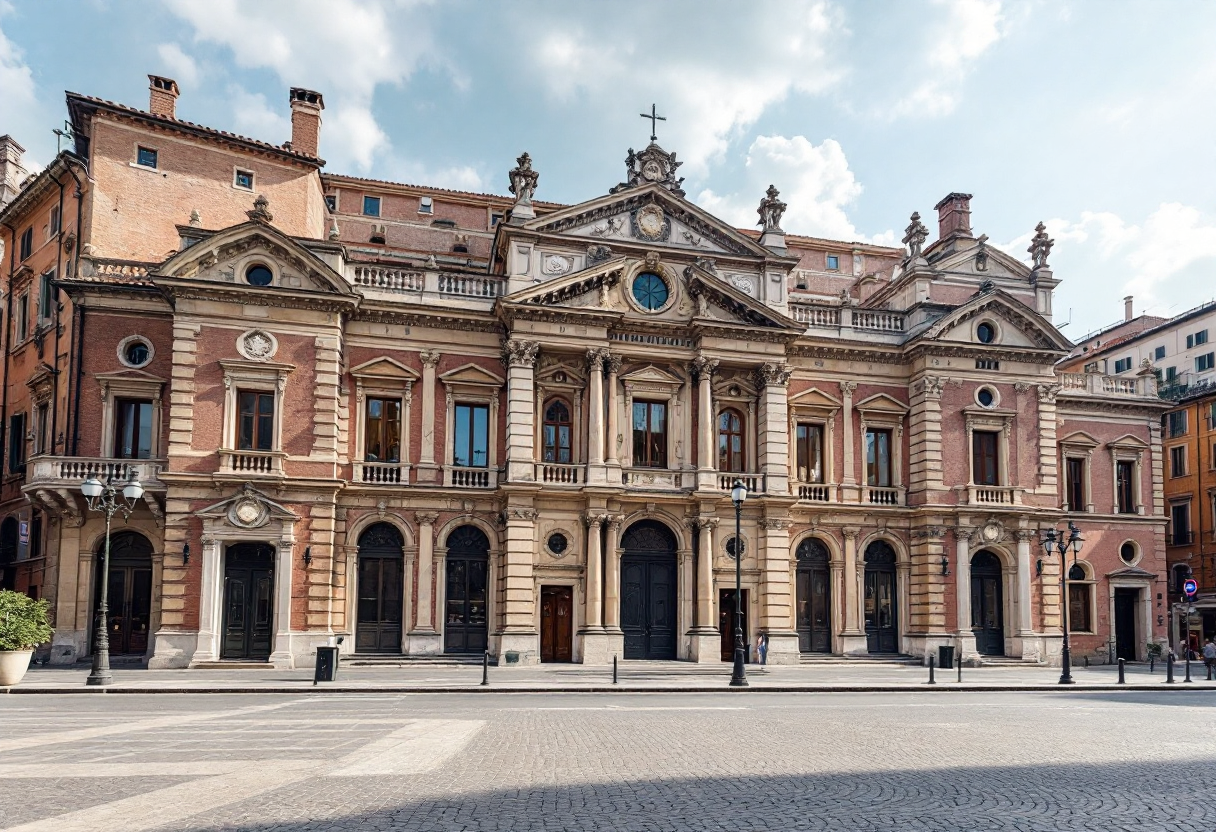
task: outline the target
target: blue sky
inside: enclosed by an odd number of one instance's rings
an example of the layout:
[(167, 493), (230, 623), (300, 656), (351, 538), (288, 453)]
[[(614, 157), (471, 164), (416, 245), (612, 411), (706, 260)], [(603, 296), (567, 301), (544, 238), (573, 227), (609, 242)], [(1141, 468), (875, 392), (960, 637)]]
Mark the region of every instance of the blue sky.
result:
[(289, 138), (287, 87), (308, 86), (326, 95), (321, 151), (331, 171), (504, 194), (515, 156), (527, 149), (541, 175), (538, 197), (570, 203), (600, 195), (622, 178), (625, 149), (645, 146), (650, 126), (637, 115), (654, 101), (669, 120), (659, 126), (660, 144), (679, 153), (691, 199), (731, 221), (750, 227), (763, 189), (774, 182), (789, 205), (784, 226), (794, 232), (889, 243), (898, 241), (913, 209), (931, 221), (934, 203), (953, 190), (973, 193), (973, 227), (1022, 258), (1034, 224), (1044, 219), (1056, 241), (1057, 319), (1071, 338), (1120, 318), (1124, 294), (1135, 294), (1137, 309), (1173, 315), (1216, 294), (1216, 3), (1106, 0), (924, 0), (920, 2), (821, 0), (543, 2), (291, 0), (173, 0), (142, 2), (0, 0), (0, 133), (13, 133), (37, 164), (53, 157), (65, 88), (145, 107), (148, 72), (170, 75), (180, 83), (179, 117), (275, 142)]

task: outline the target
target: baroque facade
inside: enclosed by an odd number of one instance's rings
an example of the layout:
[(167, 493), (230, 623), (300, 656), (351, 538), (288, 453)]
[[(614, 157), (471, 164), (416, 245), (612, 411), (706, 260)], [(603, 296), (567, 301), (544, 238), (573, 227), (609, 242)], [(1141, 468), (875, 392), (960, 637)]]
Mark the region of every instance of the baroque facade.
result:
[[(78, 487), (87, 475), (142, 481), (144, 500), (116, 530), (110, 576), (112, 649), (166, 668), (233, 660), (309, 663), (316, 645), (343, 634), (345, 652), (423, 655), (492, 652), (502, 664), (656, 657), (718, 662), (728, 654), (735, 556), (741, 556), (748, 649), (765, 644), (769, 663), (791, 663), (816, 654), (924, 654), (954, 644), (966, 659), (1058, 660), (1065, 606), (1077, 654), (1138, 657), (1165, 631), (1158, 584), (1164, 573), (1160, 404), (1151, 372), (1130, 378), (1055, 370), (1072, 346), (1052, 324), (1051, 240), (1040, 226), (1028, 266), (971, 232), (969, 195), (953, 193), (939, 203), (936, 241), (914, 213), (901, 249), (795, 236), (780, 229), (784, 205), (773, 187), (759, 201), (760, 232), (736, 229), (686, 199), (676, 157), (654, 142), (627, 156), (625, 181), (576, 206), (537, 201), (538, 173), (525, 153), (509, 173), (509, 198), (325, 174), (316, 150), (324, 101), (315, 91), (292, 89), (292, 141), (273, 146), (176, 119), (177, 84), (152, 76), (148, 111), (68, 93), (74, 147), (20, 186), (0, 215), (6, 234), (5, 473), (0, 500), (0, 559), (7, 584), (51, 599), (57, 628), (50, 661), (71, 662), (89, 654), (104, 522), (85, 508)], [(1079, 525), (1086, 543), (1077, 563), (1042, 555), (1041, 531), (1069, 520)], [(748, 488), (737, 541), (729, 489), (738, 480)]]

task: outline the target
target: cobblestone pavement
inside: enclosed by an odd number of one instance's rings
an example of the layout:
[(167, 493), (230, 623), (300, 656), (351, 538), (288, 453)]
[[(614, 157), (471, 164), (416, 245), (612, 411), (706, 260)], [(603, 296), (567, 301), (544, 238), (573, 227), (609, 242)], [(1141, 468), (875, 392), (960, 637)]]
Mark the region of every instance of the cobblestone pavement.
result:
[(66, 832), (268, 830), (727, 830), (1211, 830), (1216, 828), (1216, 696), (1197, 690), (1173, 692), (791, 694), (779, 693), (617, 694), (389, 695), (0, 696), (0, 829)]

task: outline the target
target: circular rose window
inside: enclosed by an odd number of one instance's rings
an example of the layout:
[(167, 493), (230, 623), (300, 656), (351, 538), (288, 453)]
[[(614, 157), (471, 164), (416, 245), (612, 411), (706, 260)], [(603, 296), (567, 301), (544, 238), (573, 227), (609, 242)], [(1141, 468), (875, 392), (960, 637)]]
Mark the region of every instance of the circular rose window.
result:
[(668, 285), (659, 275), (649, 272), (645, 272), (638, 275), (633, 281), (632, 292), (634, 298), (641, 307), (650, 311), (656, 311), (665, 306), (670, 296), (670, 291)]

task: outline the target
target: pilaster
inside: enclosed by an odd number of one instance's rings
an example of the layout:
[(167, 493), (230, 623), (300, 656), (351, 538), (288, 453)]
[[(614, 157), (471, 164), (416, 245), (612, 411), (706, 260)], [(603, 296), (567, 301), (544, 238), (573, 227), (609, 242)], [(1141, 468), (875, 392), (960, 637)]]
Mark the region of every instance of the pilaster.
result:
[(424, 350), (419, 354), (423, 366), (422, 395), (421, 445), (417, 476), (418, 483), (432, 483), (438, 481), (440, 469), (435, 460), (436, 385), (437, 367), (441, 356), (439, 352), (434, 350)]
[(910, 453), (909, 476), (909, 490), (925, 502), (940, 502), (939, 495), (944, 496), (946, 491), (943, 478), (941, 407), (941, 395), (947, 380), (936, 376), (926, 376), (912, 386), (911, 395), (909, 449)]
[(856, 527), (844, 527), (840, 530), (844, 538), (844, 557), (843, 576), (844, 614), (843, 629), (840, 634), (840, 649), (842, 654), (863, 655), (868, 654), (868, 645), (862, 623), (862, 612), (860, 602), (862, 588), (863, 572), (857, 556), (857, 540), (861, 530)]
[(507, 481), (512, 482), (534, 482), (535, 478), (537, 454), (534, 446), (537, 417), (534, 384), (534, 372), (539, 346), (538, 342), (512, 339), (505, 344), (503, 360), (507, 368), (506, 458), (507, 468)]
[(505, 511), (506, 527), (503, 577), (504, 595), (503, 624), (500, 641), (500, 656), (507, 651), (519, 652), (519, 666), (539, 663), (539, 634), (536, 624), (537, 597), (534, 574), (534, 563), (536, 547), (536, 520), (539, 512), (529, 506), (514, 506)]
[(439, 518), (436, 512), (418, 512), (414, 514), (418, 530), (417, 587), (417, 599), (414, 606), (414, 626), (407, 638), (407, 653), (411, 655), (432, 655), (442, 653), (442, 638), (434, 626), (434, 525)]
[(760, 402), (758, 417), (758, 453), (759, 471), (763, 475), (765, 492), (769, 495), (789, 495), (788, 385), (792, 373), (788, 365), (781, 363), (764, 363), (759, 369), (756, 376)]
[(766, 517), (760, 521), (761, 544), (759, 548), (761, 603), (761, 632), (767, 636), (767, 664), (798, 664), (800, 657), (797, 633), (790, 626), (793, 615), (793, 604), (790, 562), (789, 529), (791, 522), (787, 517)]

